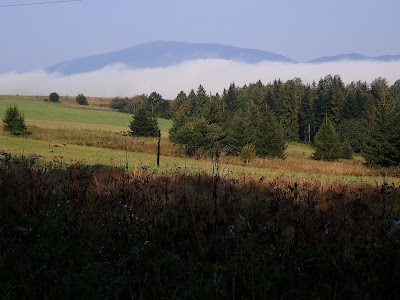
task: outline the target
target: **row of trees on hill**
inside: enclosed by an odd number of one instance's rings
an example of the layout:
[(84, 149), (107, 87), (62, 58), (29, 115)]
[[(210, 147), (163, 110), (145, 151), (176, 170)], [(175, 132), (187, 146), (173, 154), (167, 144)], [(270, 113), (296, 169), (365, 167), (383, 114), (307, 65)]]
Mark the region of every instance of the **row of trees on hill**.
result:
[[(183, 91), (178, 94), (172, 108), (174, 123), (170, 133), (172, 141), (185, 147), (189, 155), (194, 155), (196, 151), (205, 151), (199, 146), (201, 138), (195, 134), (196, 128), (200, 128), (205, 141), (212, 141), (206, 137), (215, 135), (220, 144), (215, 147), (223, 148), (228, 154), (239, 155), (246, 145), (253, 145), (257, 156), (283, 157), (284, 145), (283, 141), (291, 141), (315, 143), (317, 150), (315, 159), (334, 160), (341, 157), (348, 158), (355, 152), (363, 154), (369, 165), (383, 166), (398, 165), (400, 161), (399, 136), (400, 112), (400, 80), (390, 87), (385, 79), (377, 78), (369, 85), (365, 82), (358, 81), (345, 85), (339, 76), (329, 75), (311, 84), (304, 84), (297, 78), (284, 82), (277, 80), (265, 85), (260, 81), (239, 88), (233, 83), (220, 95), (208, 95), (201, 84), (196, 91), (192, 90), (187, 96)], [(212, 128), (219, 133), (219, 135), (212, 134)]]
[(136, 96), (131, 99), (114, 98), (111, 106), (120, 110), (134, 113), (141, 109), (151, 113), (153, 117), (172, 117), (174, 121), (170, 134), (171, 141), (184, 147), (187, 154), (191, 156), (201, 153), (212, 153), (224, 151), (232, 155), (244, 155), (251, 150), (258, 156), (284, 157), (285, 141), (308, 142), (316, 146), (315, 159), (333, 160), (340, 158), (351, 158), (353, 153), (362, 153), (370, 166), (387, 166), (398, 165), (400, 161), (399, 135), (400, 129), (400, 80), (390, 87), (385, 79), (377, 78), (370, 84), (359, 81), (345, 85), (340, 77), (328, 75), (320, 79), (318, 83), (304, 84), (297, 78), (283, 82), (279, 80), (264, 85), (261, 81), (238, 87), (233, 83), (221, 94), (209, 95), (201, 84), (196, 91), (192, 89), (188, 94), (181, 91), (172, 104), (165, 100), (156, 91), (148, 96), (144, 95)]
[(135, 96), (131, 98), (123, 98), (117, 97), (113, 99), (110, 104), (110, 108), (115, 109), (121, 112), (127, 113), (131, 113), (135, 114), (140, 109), (144, 108), (155, 116), (157, 117), (169, 119), (171, 116), (170, 106), (167, 100), (163, 99), (161, 95), (156, 92), (153, 92), (149, 95), (144, 94)]

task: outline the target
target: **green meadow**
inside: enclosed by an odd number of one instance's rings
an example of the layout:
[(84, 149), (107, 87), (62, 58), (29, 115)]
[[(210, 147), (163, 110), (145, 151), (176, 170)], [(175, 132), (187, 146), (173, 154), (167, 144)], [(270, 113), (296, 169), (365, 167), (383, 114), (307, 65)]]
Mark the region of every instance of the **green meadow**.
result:
[[(108, 130), (107, 126), (111, 126), (111, 130), (116, 127), (128, 129), (132, 116), (131, 114), (126, 114), (113, 111), (92, 110), (83, 108), (78, 108), (66, 107), (56, 103), (46, 102), (42, 100), (34, 100), (29, 97), (15, 96), (0, 96), (0, 115), (3, 116), (7, 107), (14, 105), (17, 105), (23, 112), (27, 122), (35, 120), (37, 126), (45, 127), (48, 120), (50, 121), (50, 125), (54, 122), (60, 123), (61, 122), (73, 123), (92, 124), (102, 125), (102, 130)], [(171, 120), (159, 119), (159, 124), (161, 132), (168, 132), (168, 131), (172, 124)], [(38, 122), (40, 121), (45, 121), (47, 122)]]

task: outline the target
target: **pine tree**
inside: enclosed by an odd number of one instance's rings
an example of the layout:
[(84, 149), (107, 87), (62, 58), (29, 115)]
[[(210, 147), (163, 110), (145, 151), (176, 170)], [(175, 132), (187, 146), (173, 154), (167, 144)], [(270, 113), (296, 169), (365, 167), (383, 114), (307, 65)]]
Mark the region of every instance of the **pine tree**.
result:
[(259, 116), (257, 124), (256, 131), (254, 135), (255, 139), (254, 142), (256, 155), (260, 157), (270, 157), (285, 158), (286, 144), (277, 122), (271, 112), (268, 111)]
[(364, 147), (363, 156), (365, 159), (368, 166), (379, 167), (383, 167), (398, 166), (400, 163), (399, 134), (398, 130), (400, 120), (398, 110), (395, 103), (393, 101), (384, 99), (381, 103), (374, 108), (372, 119), (371, 118), (372, 124), (368, 132)]
[(231, 83), (229, 87), (229, 88), (224, 95), (224, 100), (223, 98), (224, 104), (224, 110), (225, 110), (232, 113), (236, 111), (237, 110), (239, 106), (238, 99), (238, 94), (237, 89), (235, 85), (235, 83)]
[(228, 154), (239, 156), (243, 148), (246, 144), (251, 142), (251, 138), (249, 125), (246, 119), (242, 116), (238, 114), (235, 114), (231, 121), (228, 123), (227, 130), (227, 136), (225, 142)]
[(177, 113), (173, 119), (173, 123), (172, 126), (169, 131), (169, 137), (172, 143), (178, 143), (177, 134), (180, 128), (182, 128), (185, 124), (189, 122), (189, 120), (184, 113)]
[(341, 146), (338, 135), (332, 122), (326, 117), (326, 120), (317, 133), (314, 139), (316, 150), (314, 154), (314, 159), (319, 160), (333, 161), (341, 157), (342, 152)]
[(11, 106), (6, 109), (5, 116), (3, 120), (4, 126), (4, 131), (10, 132), (14, 135), (23, 135), (27, 134), (27, 129), (25, 123), (23, 114), (19, 111), (18, 107), (14, 105), (15, 106)]
[(136, 113), (132, 116), (132, 120), (129, 127), (131, 131), (131, 135), (136, 136), (141, 136), (154, 137), (158, 136), (159, 128), (157, 119), (151, 115), (151, 113), (144, 108), (141, 108), (136, 111)]

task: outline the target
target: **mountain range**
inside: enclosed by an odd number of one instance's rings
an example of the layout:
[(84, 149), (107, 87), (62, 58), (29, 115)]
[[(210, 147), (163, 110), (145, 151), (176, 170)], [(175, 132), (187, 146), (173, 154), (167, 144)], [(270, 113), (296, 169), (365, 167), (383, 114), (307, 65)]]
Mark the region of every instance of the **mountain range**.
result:
[[(138, 45), (125, 49), (113, 52), (80, 58), (63, 62), (46, 68), (45, 71), (52, 73), (59, 73), (63, 75), (69, 75), (94, 71), (98, 70), (110, 65), (117, 64), (122, 64), (133, 69), (166, 67), (178, 64), (187, 61), (201, 59), (222, 59), (253, 64), (264, 61), (275, 62), (297, 63), (296, 61), (285, 56), (270, 52), (254, 49), (249, 49), (217, 44), (209, 44), (157, 41)], [(358, 61), (362, 60), (381, 61), (391, 61), (400, 60), (400, 55), (390, 55), (374, 57), (369, 57), (358, 54), (353, 53), (320, 58), (308, 61), (307, 63), (318, 63), (344, 61)]]

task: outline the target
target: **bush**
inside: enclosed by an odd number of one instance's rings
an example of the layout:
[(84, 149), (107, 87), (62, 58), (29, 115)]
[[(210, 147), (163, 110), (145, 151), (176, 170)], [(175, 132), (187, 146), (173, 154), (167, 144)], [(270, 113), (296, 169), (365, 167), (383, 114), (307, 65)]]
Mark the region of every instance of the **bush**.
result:
[(115, 97), (117, 98), (113, 98), (110, 104), (110, 108), (118, 110), (120, 112), (129, 113), (133, 113), (134, 111), (134, 104), (133, 100), (127, 98), (123, 98)]
[(87, 99), (86, 96), (82, 95), (84, 94), (79, 94), (76, 98), (76, 102), (81, 105), (88, 105)]
[(59, 102), (59, 97), (58, 93), (54, 92), (50, 94), (49, 97), (49, 101), (52, 102)]
[(4, 119), (3, 118), (4, 127), (4, 131), (10, 132), (14, 135), (24, 135), (28, 133), (27, 130), (25, 123), (23, 114), (20, 112), (17, 106), (11, 106), (7, 108)]

